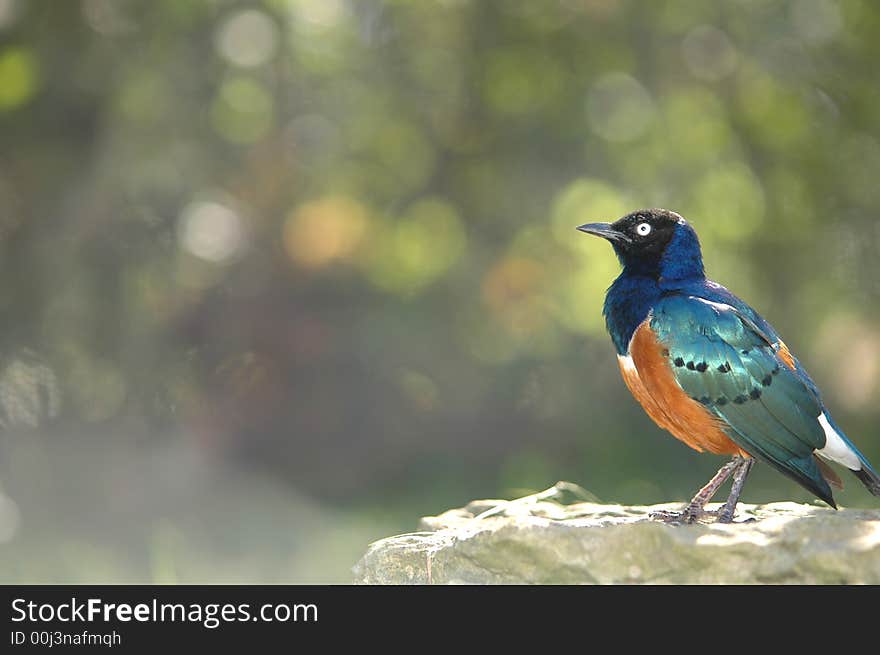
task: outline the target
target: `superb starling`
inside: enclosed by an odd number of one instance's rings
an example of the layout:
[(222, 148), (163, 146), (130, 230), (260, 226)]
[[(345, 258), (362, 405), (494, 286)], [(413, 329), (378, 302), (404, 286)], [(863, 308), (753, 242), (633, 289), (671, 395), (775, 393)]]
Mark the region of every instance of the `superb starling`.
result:
[[(636, 211), (611, 224), (597, 223), (580, 225), (577, 229), (609, 240), (624, 269), (608, 290), (603, 307), (607, 328), (617, 351), (619, 364), (626, 385), (654, 422), (695, 450), (734, 456), (696, 495), (681, 513), (663, 512), (653, 516), (662, 520), (691, 523), (709, 515), (721, 522), (731, 522), (744, 482), (755, 460), (766, 462), (836, 509), (829, 483), (840, 488), (840, 479), (825, 460), (837, 463), (852, 471), (871, 493), (880, 496), (880, 476), (831, 418), (813, 381), (770, 324), (756, 311), (724, 287), (706, 278), (697, 234), (688, 222), (676, 213), (661, 208)], [(715, 492), (732, 474), (733, 484), (729, 498), (718, 512), (704, 509)]]

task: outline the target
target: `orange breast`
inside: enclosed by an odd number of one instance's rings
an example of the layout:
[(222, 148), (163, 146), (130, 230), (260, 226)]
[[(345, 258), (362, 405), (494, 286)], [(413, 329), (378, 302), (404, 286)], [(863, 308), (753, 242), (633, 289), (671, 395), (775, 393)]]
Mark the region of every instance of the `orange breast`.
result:
[(624, 381), (631, 392), (648, 414), (658, 425), (689, 446), (700, 452), (706, 451), (717, 454), (747, 455), (722, 431), (720, 420), (699, 403), (688, 396), (675, 381), (668, 359), (663, 353), (663, 347), (657, 340), (646, 320), (636, 331), (630, 346), (630, 358), (619, 357), (619, 361)]

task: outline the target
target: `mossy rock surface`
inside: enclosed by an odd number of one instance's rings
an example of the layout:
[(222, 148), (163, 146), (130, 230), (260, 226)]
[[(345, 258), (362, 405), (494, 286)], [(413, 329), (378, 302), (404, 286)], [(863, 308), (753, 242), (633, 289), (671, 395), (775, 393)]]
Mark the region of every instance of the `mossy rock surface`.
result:
[(735, 524), (666, 525), (648, 519), (652, 511), (680, 509), (680, 505), (628, 506), (580, 502), (568, 506), (548, 501), (530, 502), (487, 500), (422, 519), (419, 532), (390, 537), (373, 543), (354, 569), (357, 584), (880, 584), (880, 510), (833, 509), (793, 503), (739, 506)]

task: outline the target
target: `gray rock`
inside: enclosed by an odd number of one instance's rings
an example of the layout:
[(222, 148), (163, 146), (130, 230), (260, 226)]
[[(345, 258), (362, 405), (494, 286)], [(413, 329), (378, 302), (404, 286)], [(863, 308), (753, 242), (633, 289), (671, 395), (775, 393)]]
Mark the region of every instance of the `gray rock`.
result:
[(386, 538), (372, 544), (354, 569), (356, 584), (749, 584), (753, 583), (850, 584), (880, 584), (880, 510), (833, 509), (785, 502), (758, 506), (741, 504), (734, 524), (665, 525), (648, 519), (650, 511), (680, 509), (682, 505), (627, 506), (580, 502), (565, 506), (553, 501), (550, 491), (515, 501), (484, 500), (422, 520), (419, 532)]

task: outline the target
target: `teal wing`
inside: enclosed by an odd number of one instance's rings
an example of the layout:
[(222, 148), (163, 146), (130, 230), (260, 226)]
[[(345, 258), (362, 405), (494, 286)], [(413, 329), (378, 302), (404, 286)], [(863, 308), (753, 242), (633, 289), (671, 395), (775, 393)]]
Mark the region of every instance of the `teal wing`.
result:
[(834, 507), (831, 489), (821, 474), (813, 451), (825, 447), (826, 437), (818, 418), (822, 413), (822, 405), (814, 387), (789, 368), (776, 352), (774, 341), (747, 316), (732, 306), (692, 296), (675, 295), (664, 298), (654, 309), (650, 326), (668, 353), (674, 377), (683, 390), (722, 420), (727, 434), (741, 448), (758, 459), (767, 462)]

